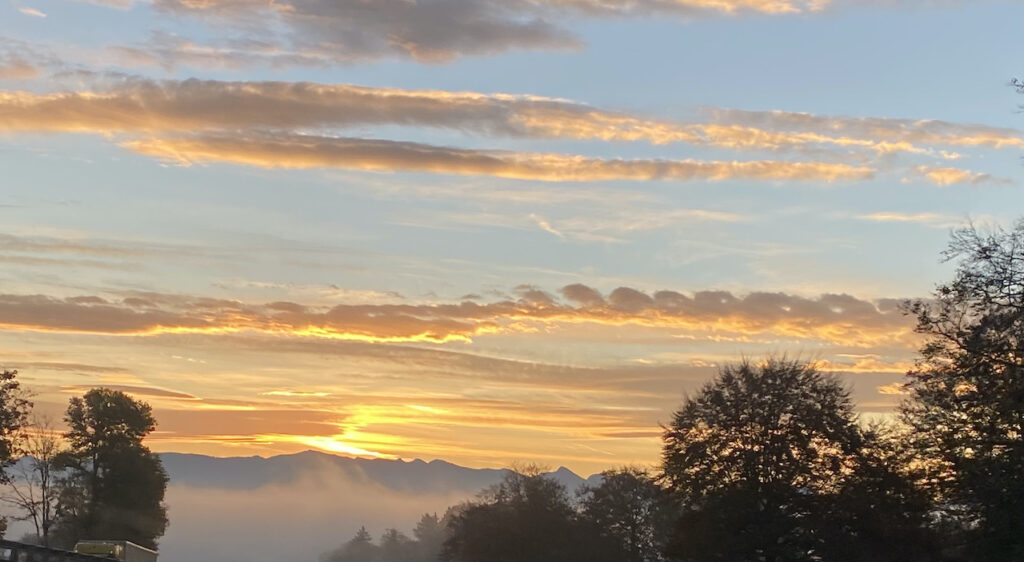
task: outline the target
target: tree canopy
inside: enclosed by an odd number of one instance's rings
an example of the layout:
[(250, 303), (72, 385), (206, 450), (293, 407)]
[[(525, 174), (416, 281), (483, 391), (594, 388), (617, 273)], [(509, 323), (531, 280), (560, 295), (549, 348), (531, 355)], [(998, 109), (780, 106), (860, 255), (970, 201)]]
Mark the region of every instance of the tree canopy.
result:
[(996, 228), (985, 232), (973, 227), (956, 231), (944, 258), (957, 263), (953, 280), (938, 286), (931, 299), (915, 301), (907, 308), (917, 316), (917, 331), (927, 337), (918, 364), (909, 375), (910, 398), (901, 407), (902, 420), (913, 428), (914, 444), (922, 462), (932, 467), (927, 483), (932, 486), (947, 512), (967, 519), (968, 550), (986, 560), (1024, 560), (1024, 342), (1024, 219), (1008, 230)]
[(29, 414), (33, 405), (17, 378), (17, 370), (0, 369), (0, 481), (7, 482), (9, 478), (7, 469), (16, 462), (22, 453), (22, 429), (28, 424)]
[(508, 472), (502, 482), (481, 494), (478, 501), (468, 503), (455, 510), (449, 524), (450, 535), (445, 544), (443, 557), (447, 560), (462, 562), (541, 562), (561, 560), (572, 560), (576, 549), (574, 511), (565, 487), (534, 469)]
[(119, 391), (97, 387), (89, 391), (82, 398), (71, 398), (65, 419), (69, 429), (66, 435), (70, 449), (64, 456), (63, 464), (69, 472), (64, 488), (56, 535), (68, 546), (81, 538), (112, 537), (128, 540), (155, 549), (157, 539), (163, 535), (168, 523), (163, 500), (168, 478), (159, 458), (141, 442), (156, 426), (150, 406)]
[[(24, 435), (23, 430), (28, 423), (29, 415), (33, 404), (17, 379), (17, 370), (0, 369), (0, 484), (10, 484), (11, 478), (9, 470), (24, 452)], [(6, 532), (8, 520), (4, 517), (0, 517), (0, 538)]]
[(842, 471), (862, 442), (849, 393), (835, 378), (824, 375), (808, 363), (774, 358), (762, 364), (746, 362), (724, 367), (713, 381), (705, 385), (696, 396), (686, 399), (663, 436), (664, 475), (671, 488), (690, 505), (699, 504), (717, 491), (740, 489), (772, 496), (787, 497), (797, 492), (835, 490)]
[(722, 368), (717, 377), (685, 401), (664, 433), (663, 477), (683, 511), (667, 550), (669, 556), (686, 561), (722, 560), (727, 561), (902, 560), (897, 549), (887, 548), (886, 542), (910, 536), (915, 541), (903, 551), (930, 552), (917, 537), (924, 532), (924, 513), (928, 508), (907, 476), (887, 466), (887, 442), (858, 424), (848, 390), (833, 377), (821, 373), (810, 363), (772, 357), (759, 365), (748, 361)]
[(665, 560), (664, 547), (678, 516), (678, 510), (669, 494), (645, 471), (637, 468), (603, 471), (601, 483), (597, 486), (585, 485), (579, 492), (581, 517), (619, 549), (622, 562), (659, 562)]

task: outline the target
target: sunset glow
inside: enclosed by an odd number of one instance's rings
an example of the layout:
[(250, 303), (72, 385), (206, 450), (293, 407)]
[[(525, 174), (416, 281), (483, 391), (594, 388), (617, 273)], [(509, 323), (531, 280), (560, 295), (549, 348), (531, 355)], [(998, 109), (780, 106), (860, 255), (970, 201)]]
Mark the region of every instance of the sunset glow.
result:
[(581, 473), (658, 462), (661, 429), (681, 401), (727, 363), (774, 354), (803, 358), (848, 382), (864, 419), (885, 418), (906, 394), (901, 382), (922, 342), (903, 303), (928, 294), (950, 271), (939, 259), (951, 227), (1007, 223), (1021, 211), (1019, 154), (1024, 145), (1024, 127), (1009, 80), (1020, 73), (1020, 55), (995, 38), (1016, 35), (1024, 8), (1008, 1), (688, 0), (602, 0), (354, 2), (198, 0), (106, 1), (24, 0), (0, 7), (0, 366), (17, 370), (42, 411), (59, 421), (68, 399), (98, 385), (121, 390), (153, 405), (159, 429), (146, 441), (153, 449), (227, 457), (318, 451), (371, 459), (441, 459), (470, 467), (500, 467), (519, 462), (568, 467)]

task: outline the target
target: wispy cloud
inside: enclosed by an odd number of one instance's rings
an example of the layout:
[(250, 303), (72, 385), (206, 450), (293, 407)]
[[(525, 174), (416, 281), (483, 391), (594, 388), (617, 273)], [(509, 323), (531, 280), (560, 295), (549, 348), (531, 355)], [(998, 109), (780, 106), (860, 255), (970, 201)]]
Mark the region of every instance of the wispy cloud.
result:
[(981, 173), (957, 168), (925, 166), (918, 166), (910, 170), (916, 175), (923, 177), (934, 184), (943, 187), (956, 184), (963, 184), (978, 185), (987, 183), (1006, 184), (1013, 182), (1006, 178), (998, 178), (986, 173)]
[(897, 382), (877, 387), (877, 391), (879, 394), (892, 396), (907, 395), (910, 393), (905, 383)]
[(108, 90), (37, 94), (26, 92), (5, 92), (0, 95), (0, 129), (11, 131), (51, 131), (109, 133), (147, 131), (178, 131), (230, 129), (252, 129), (343, 128), (367, 125), (404, 125), (447, 128), (489, 135), (540, 138), (595, 139), (610, 141), (645, 140), (656, 143), (700, 140), (699, 135), (683, 126), (599, 109), (568, 100), (522, 95), (359, 87), (355, 85), (273, 82), (167, 81), (160, 82), (138, 79), (125, 81)]
[[(412, 171), (558, 181), (675, 179), (836, 180), (871, 179), (875, 170), (867, 162), (886, 154), (900, 153), (937, 160), (948, 160), (950, 147), (1000, 148), (1024, 147), (1024, 136), (1017, 130), (980, 125), (903, 119), (834, 117), (797, 113), (707, 109), (708, 122), (676, 122), (597, 108), (570, 100), (524, 95), (363, 87), (345, 84), (122, 79), (106, 89), (42, 94), (12, 91), (0, 92), (0, 132), (78, 132), (120, 137), (125, 147), (175, 163), (228, 162), (279, 168), (321, 168)], [(336, 131), (369, 126), (401, 126), (438, 128), (492, 137), (585, 140), (612, 142), (683, 143), (698, 147), (717, 147), (743, 152), (815, 154), (817, 161), (795, 162), (770, 159), (757, 161), (643, 160), (600, 159), (574, 155), (460, 149), (416, 143), (336, 136)], [(940, 185), (1005, 181), (983, 173), (920, 164), (909, 171)], [(859, 165), (848, 164), (852, 150)]]
[[(396, 223), (429, 228), (449, 229), (460, 226), (486, 228), (494, 227), (527, 230), (539, 229), (563, 240), (612, 243), (625, 242), (630, 234), (670, 228), (681, 228), (712, 223), (733, 223), (745, 221), (747, 217), (733, 213), (698, 209), (668, 208), (651, 205), (636, 207), (611, 204), (601, 204), (584, 209), (574, 208), (570, 216), (542, 215), (537, 213), (519, 214), (512, 212), (499, 213), (482, 211), (417, 213), (410, 218), (398, 218)], [(559, 210), (552, 208), (552, 214)]]
[(816, 362), (816, 366), (823, 371), (838, 373), (864, 374), (866, 373), (904, 375), (914, 367), (913, 363), (908, 361), (884, 361), (876, 357), (866, 356), (868, 357), (857, 357), (852, 360), (823, 360)]
[(734, 109), (707, 108), (706, 112), (719, 124), (736, 125), (774, 131), (804, 132), (826, 134), (837, 138), (874, 139), (883, 151), (897, 151), (903, 148), (921, 145), (956, 146), (966, 147), (975, 146), (991, 148), (1024, 147), (1024, 137), (1018, 130), (973, 124), (963, 124), (937, 120), (924, 120), (866, 117), (842, 117), (780, 111), (750, 111)]
[(19, 8), (19, 12), (23, 14), (28, 16), (42, 18), (46, 18), (47, 14), (37, 9), (23, 6)]
[[(0, 35), (0, 80), (27, 80), (38, 78), (42, 73), (62, 67), (62, 63), (57, 56), (44, 46), (6, 36)], [(46, 17), (43, 12), (30, 8), (21, 8), (21, 13), (34, 17)]]
[(17, 54), (0, 50), (0, 80), (22, 80), (34, 78), (40, 73), (39, 67)]
[[(294, 52), (312, 51), (335, 62), (349, 62), (392, 57), (411, 58), (418, 61), (431, 63), (446, 62), (460, 56), (493, 54), (513, 49), (562, 49), (579, 47), (581, 42), (574, 34), (539, 15), (529, 2), (500, 2), (492, 0), (432, 0), (417, 2), (398, 0), (380, 0), (368, 3), (357, 0), (297, 0), (287, 3), (240, 0), (156, 0), (155, 6), (166, 13), (218, 19), (252, 25), (255, 21), (264, 20), (285, 28), (287, 33), (281, 42)], [(248, 36), (274, 37), (263, 33)]]
[[(668, 15), (688, 19), (713, 16), (768, 15), (789, 15), (821, 11), (829, 2), (825, 0), (432, 0), (409, 2), (402, 0), (379, 0), (369, 3), (358, 0), (292, 0), (288, 2), (269, 2), (262, 0), (154, 0), (155, 7), (165, 13), (234, 25), (236, 38), (214, 45), (198, 45), (190, 41), (161, 37), (149, 44), (129, 47), (140, 60), (149, 57), (165, 66), (190, 63), (231, 65), (251, 63), (338, 64), (389, 58), (407, 58), (426, 63), (444, 63), (459, 57), (486, 55), (525, 49), (559, 50), (580, 48), (583, 42), (567, 25), (579, 17), (615, 19)], [(249, 44), (253, 49), (239, 49), (239, 42)]]
[(858, 219), (867, 221), (878, 222), (911, 223), (921, 224), (939, 228), (947, 228), (964, 224), (967, 220), (966, 218), (948, 214), (924, 212), (918, 213), (894, 212), (876, 212), (857, 216)]
[[(104, 387), (134, 395), (178, 400), (198, 400), (199, 398), (191, 394), (162, 388), (145, 386), (109, 384), (105, 384)], [(79, 394), (84, 393), (94, 387), (91, 385), (73, 385), (69, 386), (62, 386), (61, 391), (66, 393)]]
[(333, 129), (372, 125), (400, 125), (444, 128), (493, 136), (614, 141), (647, 141), (655, 144), (682, 143), (723, 147), (738, 150), (786, 151), (826, 146), (844, 149), (864, 149), (876, 153), (909, 152), (945, 158), (935, 147), (977, 146), (994, 149), (1024, 147), (1024, 134), (1014, 129), (926, 120), (835, 117), (797, 113), (707, 109), (708, 122), (682, 123), (611, 111), (564, 99), (522, 95), (364, 87), (346, 84), (290, 83), (285, 82), (155, 81), (129, 78), (106, 90), (53, 93), (5, 92), (0, 95), (0, 129), (11, 131), (57, 131), (98, 133), (257, 129)]
[(557, 154), (504, 152), (453, 148), (407, 142), (279, 134), (244, 137), (205, 136), (129, 141), (122, 144), (131, 150), (179, 165), (199, 163), (222, 162), (270, 168), (298, 169), (315, 168), (333, 168), (353, 170), (397, 171), (486, 176), (557, 182), (569, 181), (582, 182), (621, 180), (673, 180), (678, 181), (743, 179), (769, 181), (820, 181), (827, 182), (871, 179), (875, 173), (871, 168), (823, 162), (756, 161), (642, 160), (616, 160)]

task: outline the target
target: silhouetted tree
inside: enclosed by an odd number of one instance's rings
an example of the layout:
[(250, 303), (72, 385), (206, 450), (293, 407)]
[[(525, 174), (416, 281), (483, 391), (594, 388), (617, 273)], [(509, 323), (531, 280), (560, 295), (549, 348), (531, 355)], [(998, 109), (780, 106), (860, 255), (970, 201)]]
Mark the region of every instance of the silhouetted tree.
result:
[(602, 482), (597, 486), (584, 485), (580, 492), (580, 504), (581, 517), (592, 524), (595, 530), (615, 543), (621, 551), (621, 562), (657, 562), (665, 560), (663, 552), (678, 515), (678, 510), (669, 497), (667, 491), (660, 486), (644, 471), (632, 467), (602, 472)]
[(30, 412), (33, 404), (28, 398), (28, 394), (21, 386), (17, 378), (17, 371), (2, 369), (0, 373), (0, 477), (5, 483), (8, 479), (6, 469), (13, 465), (21, 455), (20, 440), (24, 427), (28, 424)]
[(558, 562), (615, 560), (607, 557), (613, 552), (602, 546), (603, 538), (590, 527), (579, 520), (564, 486), (533, 468), (508, 473), (501, 483), (484, 492), (479, 499), (452, 510), (449, 525), (449, 537), (445, 543), (442, 558), (454, 562)]
[(436, 513), (434, 514), (424, 514), (413, 530), (413, 535), (416, 540), (417, 561), (421, 562), (436, 562), (439, 558), (446, 536), (444, 527)]
[(683, 506), (683, 514), (668, 551), (682, 560), (775, 561), (816, 560), (822, 543), (820, 518), (825, 516), (816, 497), (840, 491), (845, 473), (855, 466), (855, 456), (863, 444), (848, 392), (835, 378), (823, 375), (807, 363), (773, 358), (758, 365), (748, 362), (726, 367), (694, 397), (686, 399), (664, 434), (663, 478)]
[(35, 531), (33, 543), (48, 546), (51, 529), (57, 516), (60, 493), (61, 472), (57, 463), (59, 458), (66, 452), (66, 446), (59, 433), (48, 419), (38, 417), (27, 427), (20, 446), (24, 456), (14, 468), (8, 485), (9, 492), (0, 498), (20, 512), (18, 520), (32, 521)]
[(901, 409), (902, 419), (913, 428), (914, 442), (923, 462), (929, 462), (933, 468), (929, 480), (952, 517), (965, 517), (969, 543), (967, 550), (980, 560), (1024, 560), (1024, 220), (1018, 220), (1010, 231), (998, 229), (986, 233), (972, 227), (955, 231), (944, 258), (958, 261), (953, 281), (938, 286), (931, 299), (910, 303), (909, 308), (917, 317), (917, 331), (927, 337), (918, 365), (908, 375), (910, 396)]
[(149, 405), (118, 391), (100, 388), (91, 390), (82, 397), (71, 399), (65, 418), (69, 428), (66, 436), (71, 450), (60, 461), (70, 471), (62, 490), (56, 534), (66, 547), (83, 538), (108, 538), (125, 539), (150, 548), (156, 548), (156, 539), (163, 535), (167, 525), (166, 509), (163, 500), (168, 478), (159, 458), (142, 443), (143, 438), (155, 429), (156, 424)]
[(353, 538), (337, 550), (321, 557), (322, 562), (378, 562), (381, 560), (380, 555), (380, 548), (374, 544), (371, 536), (365, 527), (361, 527)]
[[(0, 369), (0, 483), (5, 484), (10, 483), (10, 476), (7, 470), (21, 457), (20, 440), (24, 426), (28, 423), (28, 417), (32, 404), (17, 378), (17, 370)], [(0, 516), (0, 538), (7, 531), (7, 519)]]
[(920, 472), (904, 431), (893, 427), (876, 424), (864, 430), (862, 444), (857, 454), (855, 468), (846, 475), (838, 493), (816, 496), (820, 502), (818, 527), (823, 540), (819, 549), (823, 560), (837, 560), (853, 562), (900, 562), (912, 560), (936, 561), (945, 559), (942, 552), (944, 538), (933, 526), (934, 505), (928, 492), (917, 484), (920, 480)]
[(393, 528), (388, 528), (383, 534), (380, 540), (380, 560), (383, 562), (415, 562), (416, 558), (416, 546), (415, 542), (403, 533)]

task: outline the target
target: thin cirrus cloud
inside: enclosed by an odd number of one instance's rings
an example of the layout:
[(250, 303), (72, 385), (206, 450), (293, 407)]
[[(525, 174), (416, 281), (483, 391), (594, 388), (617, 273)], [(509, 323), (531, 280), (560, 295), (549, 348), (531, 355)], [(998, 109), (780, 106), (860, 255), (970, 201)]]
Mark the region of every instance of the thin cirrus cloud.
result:
[[(188, 393), (148, 386), (104, 384), (105, 388), (119, 391), (135, 395), (176, 400), (194, 401), (199, 399), (198, 397)], [(65, 385), (60, 388), (61, 392), (80, 394), (87, 392), (93, 386), (85, 385)]]
[(400, 342), (444, 343), (454, 341), (468, 342), (490, 334), (530, 332), (540, 326), (555, 327), (585, 324), (675, 330), (711, 330), (717, 333), (772, 334), (852, 345), (902, 340), (912, 331), (896, 300), (866, 301), (847, 295), (828, 294), (813, 298), (777, 293), (752, 293), (744, 296), (718, 291), (702, 291), (689, 296), (673, 291), (659, 291), (652, 295), (623, 286), (606, 295), (582, 284), (563, 287), (561, 299), (533, 287), (520, 287), (518, 298), (489, 303), (391, 304), (319, 307), (287, 302), (251, 304), (228, 300), (149, 293), (116, 300), (93, 296), (58, 298), (41, 295), (5, 295), (0, 298), (0, 329), (7, 331), (32, 331), (139, 336), (167, 334), (224, 334), (259, 333), (303, 338), (360, 341), (375, 343)]
[(656, 160), (599, 159), (573, 155), (495, 151), (452, 148), (418, 143), (364, 139), (275, 134), (240, 138), (236, 136), (205, 136), (129, 141), (122, 144), (128, 149), (178, 165), (219, 162), (270, 168), (294, 169), (329, 168), (352, 170), (422, 172), (444, 174), (487, 176), (537, 181), (566, 182), (673, 180), (677, 181), (742, 179), (766, 181), (833, 181), (870, 179), (875, 175), (872, 168), (824, 162)]
[[(62, 67), (62, 62), (51, 52), (39, 45), (6, 36), (0, 34), (0, 80), (25, 81), (37, 78), (45, 72)], [(45, 17), (45, 13), (29, 8), (24, 8), (21, 13), (35, 17)]]
[(933, 213), (878, 212), (867, 214), (859, 215), (855, 218), (866, 221), (877, 222), (904, 223), (911, 223), (922, 224), (938, 228), (951, 228), (964, 224), (966, 218), (947, 214)]

